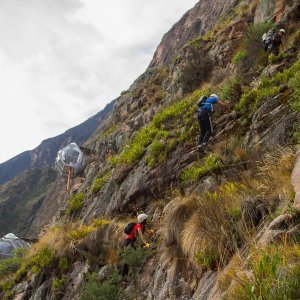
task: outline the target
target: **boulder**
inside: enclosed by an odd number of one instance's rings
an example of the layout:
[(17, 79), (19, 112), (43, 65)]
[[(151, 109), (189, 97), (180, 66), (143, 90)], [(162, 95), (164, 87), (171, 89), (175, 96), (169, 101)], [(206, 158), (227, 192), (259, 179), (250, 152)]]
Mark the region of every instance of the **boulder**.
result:
[(47, 299), (47, 294), (51, 286), (51, 279), (48, 280), (43, 282), (42, 285), (40, 285), (36, 291), (34, 291), (30, 299), (31, 300), (43, 300)]
[(99, 271), (98, 274), (98, 278), (100, 281), (104, 280), (109, 273), (110, 271), (110, 267), (107, 265), (103, 266)]
[(281, 240), (284, 235), (285, 235), (286, 231), (284, 230), (266, 230), (263, 234), (261, 238), (259, 240), (259, 244), (261, 244), (263, 246), (270, 244), (276, 241)]
[(300, 121), (300, 116), (299, 112), (293, 111), (289, 106), (284, 103), (285, 99), (288, 95), (289, 91), (280, 94), (273, 98), (270, 98), (264, 102), (258, 110), (254, 114), (250, 128), (247, 134), (244, 142), (246, 147), (258, 145), (271, 146), (282, 145), (284, 146), (292, 140), (292, 136), (294, 131), (294, 124)]
[(272, 221), (268, 227), (267, 230), (282, 230), (288, 228), (289, 225), (292, 220), (292, 216), (288, 214), (284, 214), (279, 216)]
[[(208, 294), (209, 294), (216, 281), (217, 276), (217, 272), (210, 270), (206, 272), (205, 272), (201, 278), (201, 279), (198, 285), (197, 289), (193, 295), (193, 299), (203, 300), (208, 298)], [(213, 298), (215, 297), (211, 298), (216, 300), (219, 298)]]
[(73, 266), (72, 270), (68, 275), (68, 277), (66, 281), (65, 291), (62, 300), (77, 300), (79, 299), (78, 290), (79, 286), (81, 285), (84, 279), (84, 275), (88, 272), (89, 267), (87, 263), (83, 262), (75, 262)]

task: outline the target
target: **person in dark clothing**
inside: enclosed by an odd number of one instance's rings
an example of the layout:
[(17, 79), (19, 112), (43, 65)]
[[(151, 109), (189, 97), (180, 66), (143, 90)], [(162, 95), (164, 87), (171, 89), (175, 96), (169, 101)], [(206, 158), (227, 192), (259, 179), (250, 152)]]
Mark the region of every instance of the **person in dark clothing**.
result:
[[(131, 247), (135, 248), (135, 243), (139, 235), (144, 244), (145, 248), (149, 249), (150, 245), (147, 241), (144, 236), (145, 231), (151, 234), (155, 233), (154, 232), (153, 230), (149, 230), (146, 228), (146, 224), (148, 216), (145, 214), (141, 214), (136, 218), (138, 219), (138, 223), (134, 225), (134, 226), (130, 234), (127, 235), (123, 244), (123, 247), (131, 246)], [(121, 268), (121, 272), (120, 272), (123, 277), (127, 275), (129, 271), (129, 267), (128, 265), (124, 263)]]
[(199, 108), (198, 111), (198, 120), (200, 129), (200, 133), (198, 143), (197, 149), (199, 150), (207, 145), (208, 140), (209, 140), (212, 135), (213, 131), (212, 121), (211, 120), (211, 116), (213, 112), (213, 105), (217, 103), (221, 105), (223, 107), (227, 109), (226, 105), (222, 102), (216, 94), (212, 94), (211, 96), (204, 101), (202, 100), (203, 98), (201, 97), (197, 104)]
[(275, 55), (277, 56), (279, 53), (279, 49), (282, 43), (282, 39), (285, 34), (285, 30), (284, 29), (280, 29), (278, 33), (276, 33), (272, 36), (271, 41), (269, 48), (269, 51)]

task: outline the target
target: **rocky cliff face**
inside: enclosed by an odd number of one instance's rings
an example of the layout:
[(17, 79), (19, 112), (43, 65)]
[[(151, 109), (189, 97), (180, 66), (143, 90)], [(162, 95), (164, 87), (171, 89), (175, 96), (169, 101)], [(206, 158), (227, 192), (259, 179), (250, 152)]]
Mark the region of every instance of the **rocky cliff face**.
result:
[(222, 16), (224, 16), (230, 12), (239, 1), (234, 0), (210, 1), (201, 0), (190, 10), (183, 16), (179, 22), (175, 24), (172, 28), (163, 38), (154, 55), (153, 59), (150, 64), (150, 67), (159, 67), (169, 65), (177, 54), (178, 51), (190, 40), (202, 36), (208, 31), (213, 29), (218, 19)]
[[(138, 299), (249, 299), (281, 295), (296, 300), (298, 287), (291, 278), (297, 278), (299, 227), (299, 217), (291, 205), (294, 200), (294, 189), (290, 180), (295, 160), (295, 146), (299, 140), (297, 125), (300, 121), (298, 76), (300, 71), (299, 54), (300, 37), (297, 14), (298, 8), (294, 3), (275, 1), (225, 1), (201, 1), (180, 20), (163, 39), (149, 68), (116, 101), (113, 108), (97, 129), (84, 144), (90, 151), (84, 173), (76, 179), (69, 196), (64, 190), (63, 182), (58, 179), (52, 182), (28, 226), (26, 234), (36, 235), (44, 225), (55, 225), (40, 234), (40, 240), (29, 253), (8, 289), (18, 299), (80, 299), (88, 299), (90, 290), (103, 296), (108, 290), (111, 299), (127, 299), (133, 296)], [(148, 213), (156, 233), (151, 240), (155, 248), (146, 253), (138, 250), (129, 260), (138, 276), (138, 282), (133, 275), (127, 284), (109, 276), (120, 263), (118, 253), (122, 247), (124, 226), (142, 212)], [(280, 19), (289, 33), (286, 51), (278, 57), (266, 57), (259, 47), (246, 47), (256, 41), (261, 28), (256, 16), (276, 15), (279, 2), (285, 7)], [(216, 109), (213, 119), (215, 133), (208, 148), (199, 154), (195, 148), (199, 131), (196, 116), (196, 102), (202, 94), (217, 92), (231, 109), (229, 113)], [(275, 284), (280, 273), (283, 288)], [(297, 181), (293, 180), (297, 198), (299, 189)], [(97, 271), (94, 277), (84, 275)], [(243, 60), (247, 55), (256, 59)], [(262, 59), (257, 64), (256, 56)], [(298, 173), (296, 164), (294, 174)]]

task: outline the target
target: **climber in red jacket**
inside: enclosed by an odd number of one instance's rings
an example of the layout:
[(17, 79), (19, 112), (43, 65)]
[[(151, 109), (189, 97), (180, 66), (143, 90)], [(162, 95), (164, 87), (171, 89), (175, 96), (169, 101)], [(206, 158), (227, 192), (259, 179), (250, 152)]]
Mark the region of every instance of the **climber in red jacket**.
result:
[[(135, 248), (135, 243), (137, 239), (138, 235), (139, 236), (144, 244), (144, 248), (149, 249), (150, 247), (150, 243), (148, 243), (144, 235), (145, 232), (150, 233), (148, 234), (153, 235), (154, 231), (146, 228), (146, 224), (148, 216), (145, 214), (141, 214), (137, 217), (138, 223), (129, 223), (126, 227), (124, 231), (127, 235), (124, 242), (123, 246), (126, 247), (130, 245), (131, 246)], [(121, 274), (123, 277), (127, 275), (129, 271), (129, 269), (127, 264), (123, 264), (122, 268), (121, 269)]]

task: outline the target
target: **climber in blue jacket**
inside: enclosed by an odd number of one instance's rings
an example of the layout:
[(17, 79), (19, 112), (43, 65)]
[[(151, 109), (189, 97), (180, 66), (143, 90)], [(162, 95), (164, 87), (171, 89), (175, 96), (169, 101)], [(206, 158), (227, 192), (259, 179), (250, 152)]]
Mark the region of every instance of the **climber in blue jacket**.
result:
[(206, 96), (202, 96), (199, 100), (197, 104), (198, 106), (198, 120), (200, 129), (200, 133), (199, 138), (197, 149), (199, 150), (202, 148), (207, 146), (207, 143), (210, 138), (211, 137), (213, 132), (213, 128), (211, 118), (212, 112), (213, 114), (214, 109), (213, 105), (217, 103), (221, 105), (223, 107), (228, 110), (224, 102), (222, 102), (216, 94), (212, 94), (208, 99)]

